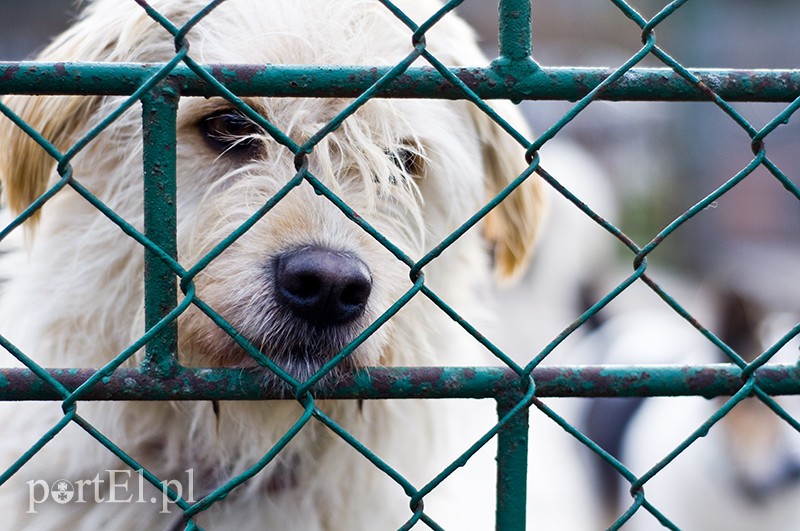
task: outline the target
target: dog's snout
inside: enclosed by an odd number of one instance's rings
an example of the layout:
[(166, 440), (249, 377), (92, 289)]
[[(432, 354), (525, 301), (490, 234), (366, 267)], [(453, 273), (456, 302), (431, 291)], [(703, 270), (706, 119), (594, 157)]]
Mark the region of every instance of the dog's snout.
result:
[(372, 278), (369, 270), (363, 261), (351, 255), (319, 247), (305, 247), (284, 253), (277, 257), (274, 270), (276, 290), (279, 300), (295, 315), (317, 326), (323, 327), (347, 323), (363, 314), (372, 289)]

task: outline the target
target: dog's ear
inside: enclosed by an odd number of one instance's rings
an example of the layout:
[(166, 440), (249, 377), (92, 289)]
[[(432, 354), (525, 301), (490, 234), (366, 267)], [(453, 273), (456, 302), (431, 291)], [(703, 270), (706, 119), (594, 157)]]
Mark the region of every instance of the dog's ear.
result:
[[(14, 214), (18, 214), (45, 192), (56, 161), (34, 140), (8, 119), (1, 119), (0, 126), (0, 177), (4, 199)], [(68, 148), (76, 131), (83, 127), (87, 119), (98, 106), (99, 97), (82, 97), (62, 96), (54, 97), (13, 95), (4, 99), (3, 103), (40, 134), (49, 142), (62, 152)]]
[[(484, 235), (493, 247), (495, 272), (501, 280), (513, 279), (524, 270), (532, 254), (544, 207), (544, 195), (541, 182), (537, 175), (532, 175), (487, 215), (484, 221)], [(522, 173), (528, 165), (525, 159), (525, 150), (501, 127), (477, 107), (469, 104), (469, 113), (481, 145), (486, 179), (487, 199), (493, 198)], [(451, 65), (472, 65), (487, 64), (488, 60), (476, 45), (476, 37), (471, 28), (459, 18), (447, 16), (431, 28), (430, 47), (436, 57)], [(512, 102), (496, 100), (490, 106), (513, 127), (528, 138), (525, 120)]]
[[(19, 213), (39, 197), (46, 189), (56, 162), (41, 146), (7, 118), (0, 115), (0, 182), (4, 199), (14, 213)], [(4, 104), (60, 151), (64, 152), (75, 140), (75, 134), (85, 127), (88, 120), (99, 107), (101, 96), (37, 96), (9, 95), (2, 100)], [(68, 61), (96, 61), (107, 60), (111, 52), (117, 45), (115, 34), (92, 29), (90, 17), (85, 13), (83, 19), (59, 36), (39, 54), (36, 60), (49, 62)]]
[[(500, 279), (506, 280), (514, 278), (524, 270), (532, 255), (544, 207), (544, 197), (541, 181), (536, 175), (531, 175), (487, 215), (484, 222), (485, 236), (493, 247), (495, 270)], [(470, 109), (482, 150), (488, 200), (493, 198), (521, 174), (527, 167), (524, 148), (487, 115), (472, 105)], [(523, 134), (527, 133), (522, 116), (510, 102), (493, 102), (491, 107), (511, 125)]]

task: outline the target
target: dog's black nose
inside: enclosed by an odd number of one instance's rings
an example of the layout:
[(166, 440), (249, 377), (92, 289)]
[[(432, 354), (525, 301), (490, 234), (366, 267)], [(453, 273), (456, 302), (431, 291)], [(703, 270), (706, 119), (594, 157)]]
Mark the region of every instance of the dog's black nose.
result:
[(297, 316), (319, 327), (324, 327), (346, 323), (355, 319), (363, 313), (372, 288), (372, 278), (369, 270), (364, 262), (351, 255), (319, 247), (304, 247), (283, 253), (276, 258), (274, 271), (277, 296), (280, 301)]

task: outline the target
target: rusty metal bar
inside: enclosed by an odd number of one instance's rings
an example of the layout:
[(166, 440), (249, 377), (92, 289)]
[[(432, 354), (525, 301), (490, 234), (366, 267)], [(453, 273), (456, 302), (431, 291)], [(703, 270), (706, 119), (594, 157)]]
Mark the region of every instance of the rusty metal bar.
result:
[[(497, 433), (497, 453), (496, 522), (495, 529), (506, 531), (526, 531), (526, 520), (528, 472), (529, 416), (529, 408), (524, 408), (516, 413)], [(510, 393), (508, 391), (497, 399), (497, 416), (500, 421), (513, 410), (524, 397), (524, 393)]]
[[(208, 65), (207, 70), (238, 96), (311, 97), (357, 97), (384, 75), (390, 67), (293, 66), (285, 65)], [(106, 63), (85, 64), (65, 63), (0, 62), (0, 94), (130, 94), (160, 69), (161, 65)], [(614, 68), (576, 68), (544, 67), (527, 70), (510, 80), (506, 77), (507, 69), (491, 67), (463, 67), (450, 70), (481, 98), (523, 100), (579, 100), (614, 72)], [(800, 69), (770, 70), (690, 69), (711, 91), (728, 101), (790, 102), (800, 96)], [(595, 99), (643, 101), (708, 101), (708, 92), (699, 90), (669, 68), (632, 68)], [(378, 97), (393, 98), (422, 98), (461, 99), (465, 95), (430, 67), (413, 67), (376, 93)], [(183, 65), (178, 65), (167, 79), (185, 96), (215, 96), (217, 92)]]
[[(537, 397), (696, 396), (708, 397), (733, 395), (744, 386), (741, 369), (728, 363), (699, 366), (577, 366), (537, 367), (533, 372)], [(519, 384), (519, 377), (512, 369), (495, 367), (467, 368), (440, 367), (406, 368), (364, 369), (346, 377), (335, 387), (315, 389), (314, 394), (321, 398), (356, 399), (448, 398), (496, 398)], [(183, 368), (165, 379), (139, 369), (124, 368), (116, 371), (82, 396), (82, 400), (252, 400), (288, 398), (286, 394), (268, 381), (263, 370)], [(61, 395), (29, 370), (13, 368), (0, 370), (0, 400), (61, 400)], [(755, 384), (769, 395), (800, 394), (800, 368), (794, 365), (767, 365), (755, 371)], [(49, 369), (48, 373), (70, 390), (74, 390), (94, 374), (97, 369)]]
[(531, 0), (500, 0), (498, 10), (499, 31), (498, 36), (499, 52), (502, 57), (511, 61), (525, 61), (530, 58), (532, 51)]
[[(179, 98), (175, 90), (167, 85), (160, 85), (142, 97), (143, 146), (144, 235), (172, 258), (177, 258), (176, 228), (177, 224), (176, 201), (176, 121)], [(145, 321), (146, 329), (150, 330), (175, 308), (177, 301), (177, 279), (171, 268), (154, 253), (144, 250)], [(145, 348), (144, 367), (164, 373), (174, 368), (176, 364), (174, 355), (177, 351), (177, 323), (172, 321), (150, 339)]]

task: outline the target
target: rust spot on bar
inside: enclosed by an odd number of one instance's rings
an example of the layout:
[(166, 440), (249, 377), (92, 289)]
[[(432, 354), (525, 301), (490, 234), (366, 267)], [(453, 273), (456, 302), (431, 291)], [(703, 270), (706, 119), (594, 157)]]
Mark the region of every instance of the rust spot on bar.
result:
[(13, 80), (17, 73), (19, 72), (20, 68), (18, 64), (13, 64), (8, 68), (6, 69), (0, 77), (0, 81), (7, 82)]

